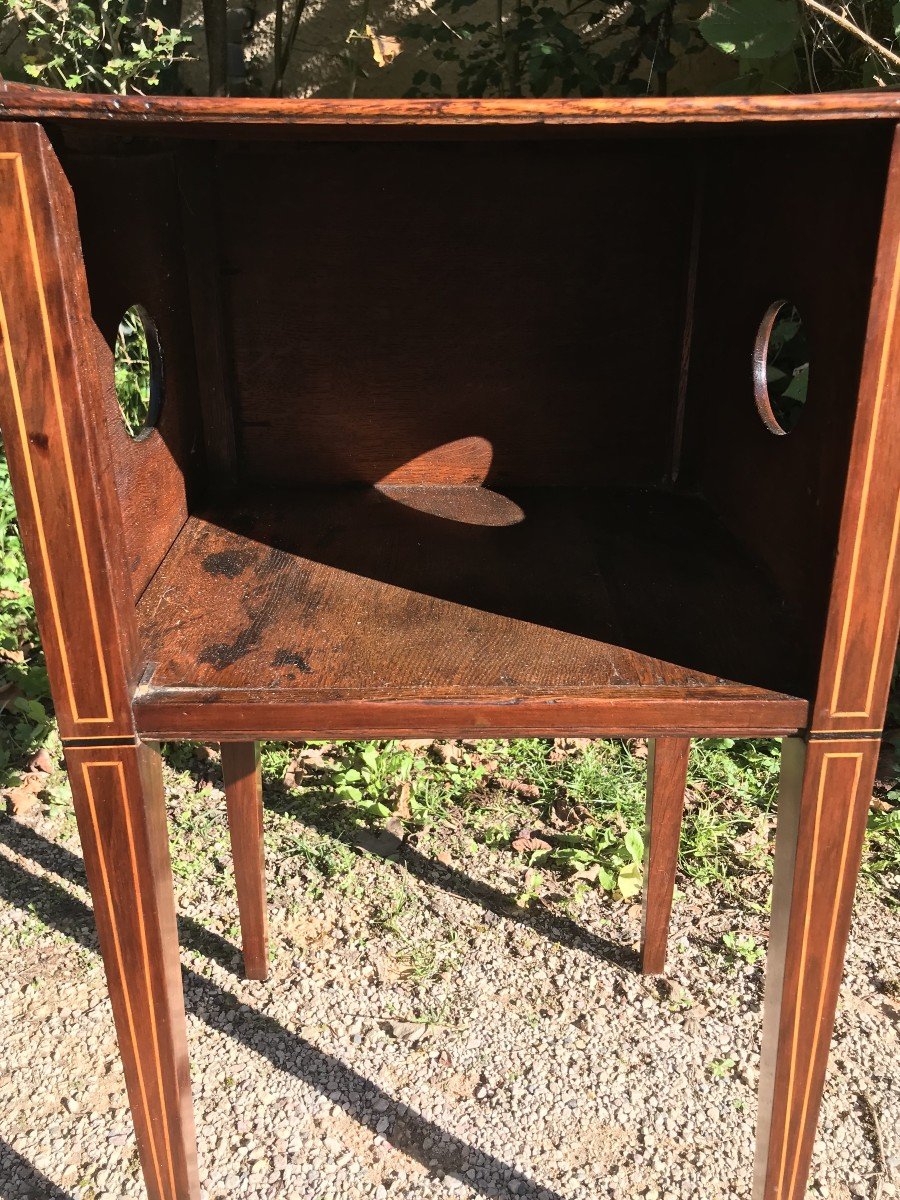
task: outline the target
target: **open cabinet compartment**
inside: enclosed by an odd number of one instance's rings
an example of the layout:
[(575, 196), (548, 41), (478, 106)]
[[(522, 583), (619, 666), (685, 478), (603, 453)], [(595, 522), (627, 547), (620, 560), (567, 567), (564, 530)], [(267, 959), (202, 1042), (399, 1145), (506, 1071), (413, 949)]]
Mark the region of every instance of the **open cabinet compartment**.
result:
[[(795, 122), (775, 126), (482, 130), (346, 130), (332, 136), (296, 125), (258, 136), (238, 127), (189, 140), (163, 133), (60, 135), (57, 151), (75, 192), (99, 350), (111, 381), (110, 351), (121, 314), (136, 301), (154, 318), (162, 352), (165, 395), (157, 428), (133, 442), (121, 424), (110, 383), (107, 414), (146, 668), (134, 707), (142, 730), (160, 736), (392, 733), (728, 732), (787, 733), (803, 727), (816, 682), (849, 450), (889, 154), (888, 124)], [(777, 438), (763, 426), (754, 403), (752, 351), (763, 314), (779, 298), (793, 301), (805, 321), (810, 351), (810, 399), (794, 432)]]

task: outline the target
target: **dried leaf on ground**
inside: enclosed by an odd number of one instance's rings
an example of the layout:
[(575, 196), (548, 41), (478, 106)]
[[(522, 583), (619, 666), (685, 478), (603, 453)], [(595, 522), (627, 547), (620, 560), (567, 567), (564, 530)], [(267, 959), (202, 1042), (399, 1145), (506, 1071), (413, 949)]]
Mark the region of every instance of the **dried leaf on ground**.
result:
[(504, 778), (496, 780), (500, 786), (513, 791), (522, 798), (527, 799), (539, 799), (541, 794), (540, 789), (537, 785), (528, 783), (520, 780), (514, 780)]
[(354, 839), (354, 843), (357, 848), (376, 856), (384, 858), (394, 857), (400, 853), (406, 832), (403, 823), (394, 816), (387, 820), (382, 828), (377, 830), (367, 829), (359, 830)]
[(296, 759), (292, 759), (285, 771), (283, 779), (284, 784), (287, 788), (294, 789), (299, 787), (306, 772), (302, 764)]
[(582, 751), (587, 749), (592, 743), (592, 739), (588, 738), (569, 738), (563, 737), (554, 739), (553, 743), (555, 747), (565, 751), (579, 750)]
[(8, 810), (14, 816), (19, 817), (23, 816), (35, 808), (39, 802), (39, 795), (45, 784), (44, 776), (38, 773), (33, 773), (24, 776), (20, 784), (4, 790), (3, 795), (6, 801)]
[(324, 769), (327, 765), (326, 755), (332, 747), (326, 746), (305, 746), (299, 749), (286, 768), (283, 781), (287, 788), (296, 788), (301, 786), (304, 779), (309, 773)]
[(448, 764), (461, 762), (464, 757), (464, 752), (459, 743), (451, 742), (438, 742), (436, 741), (432, 743), (432, 751), (439, 759)]
[(55, 765), (52, 757), (46, 747), (41, 747), (30, 759), (28, 765), (29, 772), (38, 772), (46, 774), (50, 774), (55, 770)]
[(513, 849), (521, 853), (532, 853), (537, 851), (546, 850), (548, 851), (552, 849), (551, 844), (545, 840), (533, 834), (530, 828), (525, 828), (519, 832), (511, 844)]
[(550, 814), (550, 823), (560, 829), (571, 828), (580, 824), (590, 822), (592, 818), (590, 811), (583, 805), (570, 803), (563, 795), (554, 800)]
[(410, 819), (412, 815), (410, 803), (411, 790), (410, 783), (405, 780), (401, 784), (395, 812), (397, 818), (403, 821)]
[(418, 1043), (425, 1035), (427, 1031), (427, 1026), (418, 1022), (395, 1020), (384, 1020), (379, 1023), (380, 1027), (388, 1036), (411, 1045)]
[(598, 879), (600, 871), (600, 864), (593, 864), (590, 868), (576, 872), (570, 878), (574, 881), (580, 881), (590, 883), (596, 883)]

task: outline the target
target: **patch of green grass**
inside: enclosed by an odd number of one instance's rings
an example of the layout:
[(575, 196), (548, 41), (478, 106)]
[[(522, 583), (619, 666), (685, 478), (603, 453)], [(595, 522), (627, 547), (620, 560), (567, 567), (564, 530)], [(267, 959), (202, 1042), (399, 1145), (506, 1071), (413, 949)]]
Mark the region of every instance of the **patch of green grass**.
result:
[(337, 839), (312, 832), (298, 835), (288, 835), (280, 840), (280, 847), (282, 854), (295, 856), (301, 859), (307, 869), (324, 879), (330, 880), (337, 879), (352, 872), (356, 862), (356, 857), (352, 849), (345, 843)]
[(863, 859), (862, 870), (864, 878), (875, 885), (886, 884), (885, 897), (895, 904), (900, 903), (900, 895), (890, 889), (892, 884), (895, 890), (900, 876), (900, 785), (888, 791), (889, 801), (895, 806), (890, 809), (873, 806), (868, 817), (866, 837), (866, 852)]
[[(293, 836), (292, 851), (323, 879), (340, 879), (350, 871), (354, 860), (346, 845), (360, 826), (377, 824), (399, 814), (407, 830), (432, 848), (481, 846), (522, 856), (528, 867), (575, 881), (577, 891), (592, 885), (628, 899), (640, 891), (643, 867), (647, 758), (644, 743), (617, 740), (581, 741), (573, 745), (544, 738), (427, 746), (361, 741), (327, 744), (321, 763), (305, 774), (297, 787), (287, 788), (281, 782), (297, 750), (286, 744), (268, 744), (263, 750), (263, 767), (276, 808), (316, 830)], [(770, 873), (781, 745), (775, 740), (711, 739), (692, 743), (679, 866), (699, 886), (737, 892), (746, 876)], [(894, 812), (873, 812), (869, 837), (869, 877), (891, 870), (900, 858), (900, 824)]]
[(741, 959), (749, 965), (754, 965), (765, 958), (765, 947), (759, 944), (752, 935), (739, 935), (732, 932), (728, 932), (723, 935), (722, 941), (730, 957), (734, 960)]
[(452, 926), (444, 929), (439, 940), (423, 936), (421, 932), (426, 925), (421, 902), (414, 891), (407, 886), (405, 872), (394, 866), (391, 882), (382, 897), (376, 902), (372, 918), (372, 926), (390, 935), (396, 947), (394, 954), (398, 964), (401, 977), (417, 984), (422, 984), (438, 977), (455, 968), (459, 960), (457, 945), (458, 933)]
[(684, 819), (680, 847), (680, 864), (685, 873), (701, 886), (718, 886), (727, 891), (734, 890), (736, 876), (749, 869), (771, 870), (771, 861), (767, 841), (768, 823), (774, 813), (780, 765), (780, 742), (767, 740), (710, 739), (692, 743)]
[(175, 876), (186, 882), (192, 882), (212, 873), (215, 869), (212, 859), (231, 860), (226, 819), (221, 801), (208, 786), (197, 788), (190, 774), (170, 775), (168, 782), (169, 822), (172, 869)]
[[(629, 744), (619, 741), (580, 742), (573, 747), (546, 739), (520, 739), (509, 742), (484, 742), (478, 749), (497, 763), (496, 775), (510, 786), (521, 807), (522, 797), (528, 797), (528, 805), (515, 811), (519, 821), (529, 817), (532, 836), (512, 839), (513, 850), (522, 845), (530, 866), (550, 867), (628, 898), (637, 894), (641, 886), (644, 849), (645, 761)], [(545, 844), (529, 849), (529, 841)]]
[(721, 1079), (725, 1078), (733, 1071), (737, 1064), (735, 1059), (728, 1057), (713, 1060), (708, 1064), (708, 1068), (712, 1076), (717, 1079)]
[(398, 747), (397, 743), (389, 741), (380, 745), (373, 743), (359, 743), (336, 768), (332, 776), (332, 785), (337, 796), (367, 820), (390, 817), (403, 788), (411, 789), (410, 780), (416, 761), (412, 753)]
[(32, 753), (49, 741), (58, 750), (49, 700), (49, 686), (35, 618), (34, 604), (18, 525), (6, 457), (0, 440), (0, 785), (14, 783)]

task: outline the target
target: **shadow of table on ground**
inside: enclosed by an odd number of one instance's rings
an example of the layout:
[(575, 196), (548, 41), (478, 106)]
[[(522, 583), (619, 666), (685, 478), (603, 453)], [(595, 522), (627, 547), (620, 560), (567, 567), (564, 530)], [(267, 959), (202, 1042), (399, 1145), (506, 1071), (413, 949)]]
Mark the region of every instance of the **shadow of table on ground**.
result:
[[(488, 1197), (515, 1193), (522, 1200), (564, 1200), (558, 1193), (546, 1188), (495, 1157), (451, 1135), (407, 1105), (400, 1105), (394, 1098), (334, 1056), (320, 1050), (295, 1033), (195, 971), (183, 969), (186, 1009), (211, 1029), (227, 1035), (268, 1060), (280, 1071), (288, 1072), (341, 1106), (350, 1118), (375, 1133), (377, 1123), (387, 1115), (398, 1134), (389, 1140), (403, 1153), (438, 1175), (456, 1172), (473, 1159), (477, 1161), (482, 1179), (468, 1184)], [(79, 944), (96, 951), (97, 941), (90, 908), (54, 881), (31, 873), (5, 857), (0, 858), (0, 900), (34, 916)], [(24, 825), (10, 831), (9, 823), (0, 822), (0, 838), (8, 847), (43, 868), (86, 887), (83, 862), (77, 855), (57, 846)], [(233, 970), (234, 947), (190, 918), (179, 919), (181, 944)], [(54, 1200), (72, 1200), (52, 1184), (46, 1193), (40, 1190), (40, 1174), (34, 1171), (36, 1193)], [(375, 1102), (387, 1102), (386, 1111), (374, 1111)]]

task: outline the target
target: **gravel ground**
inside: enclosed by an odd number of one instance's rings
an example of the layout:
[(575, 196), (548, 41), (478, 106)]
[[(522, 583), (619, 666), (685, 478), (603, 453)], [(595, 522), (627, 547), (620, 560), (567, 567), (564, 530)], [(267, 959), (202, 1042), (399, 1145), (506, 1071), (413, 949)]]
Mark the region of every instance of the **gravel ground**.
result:
[[(416, 835), (394, 861), (331, 846), (324, 875), (322, 835), (280, 810), (266, 814), (274, 971), (266, 983), (243, 981), (236, 951), (236, 912), (221, 793), (213, 784), (189, 796), (182, 776), (168, 772), (179, 911), (187, 1014), (204, 1197), (374, 1198), (509, 1197), (555, 1200), (749, 1197), (760, 1027), (762, 964), (725, 951), (722, 935), (734, 932), (764, 944), (765, 922), (757, 913), (766, 882), (749, 880), (739, 900), (684, 886), (674, 912), (668, 977), (644, 982), (635, 971), (639, 907), (566, 885), (530, 904), (521, 900), (526, 867), (518, 858), (475, 842), (461, 829)], [(114, 1200), (144, 1196), (73, 819), (64, 809), (0, 819), (0, 1042), (0, 1198)], [(900, 1197), (900, 920), (873, 892), (862, 892), (858, 902), (812, 1174), (811, 1196)]]

